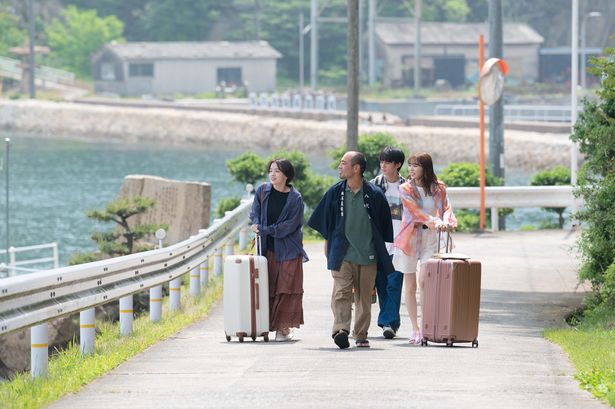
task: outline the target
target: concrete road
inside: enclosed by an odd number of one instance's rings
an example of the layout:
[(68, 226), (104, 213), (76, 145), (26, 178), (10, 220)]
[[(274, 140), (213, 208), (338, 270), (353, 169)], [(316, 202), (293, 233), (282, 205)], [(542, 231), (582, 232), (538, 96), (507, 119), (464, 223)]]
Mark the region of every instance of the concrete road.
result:
[(575, 238), (562, 231), (488, 233), (481, 235), (456, 234), (456, 251), (468, 254), (482, 261), (483, 271), (479, 349), (462, 346), (450, 348), (434, 345), (424, 347), (409, 345), (407, 337), (411, 331), (404, 304), (400, 338), (385, 341), (375, 323), (377, 309), (374, 305), (370, 334), (371, 348), (339, 350), (329, 337), (332, 318), (329, 303), (332, 280), (325, 264), (321, 243), (307, 246), (311, 261), (305, 264), (304, 305), (306, 325), (296, 332), (296, 341), (289, 343), (261, 342), (226, 342), (223, 329), (222, 303), (216, 306), (208, 318), (160, 343), (87, 386), (79, 393), (56, 402), (50, 408), (127, 409), (148, 408), (356, 408), (572, 408), (603, 408), (607, 407), (580, 389), (573, 377), (574, 370), (559, 347), (541, 338), (543, 328), (561, 325), (563, 316), (581, 301), (583, 289), (576, 286), (577, 261), (571, 249)]

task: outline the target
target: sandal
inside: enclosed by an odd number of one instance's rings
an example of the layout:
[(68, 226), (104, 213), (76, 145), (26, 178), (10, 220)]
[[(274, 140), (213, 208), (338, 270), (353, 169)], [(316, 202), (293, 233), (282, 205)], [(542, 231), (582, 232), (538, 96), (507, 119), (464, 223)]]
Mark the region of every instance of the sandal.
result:
[(412, 344), (416, 345), (420, 345), (422, 340), (422, 335), (420, 331), (413, 331), (410, 338), (409, 343)]

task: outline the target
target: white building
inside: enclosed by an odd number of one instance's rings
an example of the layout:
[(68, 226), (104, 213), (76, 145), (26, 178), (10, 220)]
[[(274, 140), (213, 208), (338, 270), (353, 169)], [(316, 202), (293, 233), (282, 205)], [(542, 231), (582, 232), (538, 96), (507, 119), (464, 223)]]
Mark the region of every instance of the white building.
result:
[[(480, 33), (484, 35), (485, 43), (485, 58), (488, 59), (489, 25), (484, 23), (421, 22), (421, 76), (423, 85), (432, 86), (437, 79), (445, 79), (453, 86), (462, 86), (478, 74), (478, 45)], [(407, 19), (382, 19), (376, 23), (375, 32), (379, 64), (382, 68), (380, 78), (386, 86), (411, 86), (413, 82), (415, 30), (415, 25)], [(509, 67), (508, 80), (533, 82), (539, 80), (539, 50), (544, 40), (537, 32), (524, 23), (505, 23), (503, 27), (503, 57)]]
[(180, 93), (185, 94), (192, 94), (215, 91), (216, 87), (223, 82), (228, 86), (246, 86), (249, 91), (274, 91), (276, 86), (276, 62), (282, 55), (265, 41), (249, 42), (222, 42), (139, 42), (119, 44), (112, 43), (104, 45), (92, 58), (92, 64), (95, 93), (107, 92), (123, 95), (139, 95), (148, 94), (159, 95)]

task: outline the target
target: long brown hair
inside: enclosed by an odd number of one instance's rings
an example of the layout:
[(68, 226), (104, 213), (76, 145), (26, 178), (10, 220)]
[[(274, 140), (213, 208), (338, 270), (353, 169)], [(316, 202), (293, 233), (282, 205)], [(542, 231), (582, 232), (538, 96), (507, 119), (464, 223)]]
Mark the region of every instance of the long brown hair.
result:
[(425, 193), (429, 196), (433, 196), (432, 190), (435, 184), (437, 184), (438, 180), (433, 168), (433, 162), (431, 157), (427, 152), (423, 152), (412, 155), (408, 160), (408, 165), (415, 163), (422, 167), (423, 171), (422, 179), (421, 181), (425, 190)]

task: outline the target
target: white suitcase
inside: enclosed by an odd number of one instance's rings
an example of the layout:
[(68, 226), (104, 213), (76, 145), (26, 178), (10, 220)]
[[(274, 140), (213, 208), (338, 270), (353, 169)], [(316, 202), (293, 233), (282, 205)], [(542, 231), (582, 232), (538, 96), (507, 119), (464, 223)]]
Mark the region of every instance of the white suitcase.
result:
[(263, 256), (243, 255), (226, 256), (224, 264), (224, 287), (223, 296), (225, 336), (228, 342), (234, 336), (238, 337), (239, 342), (243, 342), (244, 337), (250, 337), (254, 340), (261, 335), (267, 343), (269, 339), (269, 300), (267, 258)]

